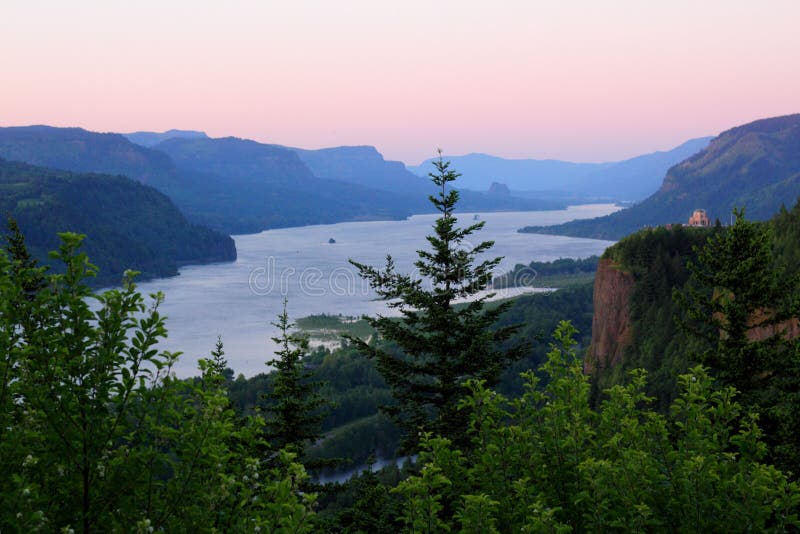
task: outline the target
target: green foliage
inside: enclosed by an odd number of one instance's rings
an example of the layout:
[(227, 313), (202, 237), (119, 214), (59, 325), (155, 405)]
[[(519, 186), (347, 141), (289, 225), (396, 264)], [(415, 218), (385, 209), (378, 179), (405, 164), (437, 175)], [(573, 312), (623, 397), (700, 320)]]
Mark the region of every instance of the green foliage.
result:
[[(522, 355), (518, 347), (501, 350), (498, 345), (509, 339), (516, 330), (515, 326), (491, 329), (499, 316), (508, 308), (507, 304), (489, 308), (484, 306), (487, 297), (480, 297), (459, 308), (453, 306), (454, 299), (474, 296), (491, 283), (491, 271), (500, 262), (497, 258), (476, 263), (476, 257), (490, 249), (493, 242), (483, 242), (472, 248), (465, 248), (467, 238), (483, 227), (483, 221), (460, 229), (452, 213), (459, 198), (458, 191), (446, 187), (459, 176), (441, 158), (435, 164), (436, 172), (430, 175), (439, 192), (431, 201), (441, 215), (434, 224), (434, 234), (427, 237), (431, 250), (419, 250), (415, 265), (422, 279), (396, 272), (393, 261), (389, 255), (384, 271), (350, 260), (378, 294), (403, 315), (401, 321), (381, 316), (367, 319), (383, 339), (397, 345), (398, 350), (392, 350), (354, 338), (349, 338), (359, 349), (372, 358), (392, 391), (396, 403), (384, 408), (404, 430), (406, 444), (413, 446), (420, 430), (435, 431), (458, 441), (464, 437), (465, 417), (455, 407), (465, 392), (464, 383), (471, 378), (480, 378), (495, 382), (508, 363)], [(430, 282), (431, 288), (423, 287), (423, 279)]]
[(724, 384), (732, 386), (742, 393), (743, 402), (761, 414), (761, 421), (779, 464), (796, 474), (800, 472), (800, 439), (795, 431), (800, 420), (800, 341), (787, 339), (786, 331), (789, 320), (800, 313), (800, 276), (787, 274), (775, 261), (772, 227), (747, 221), (742, 211), (736, 211), (736, 223), (724, 232), (716, 233), (698, 252), (697, 260), (688, 264), (692, 279), (683, 292), (676, 291), (675, 298), (687, 312), (686, 330), (706, 342), (708, 348), (697, 357), (712, 369)]
[(321, 509), (319, 513), (320, 525), (326, 532), (346, 532), (370, 534), (393, 534), (401, 530), (404, 511), (402, 496), (396, 491), (392, 491), (409, 475), (407, 462), (401, 470), (395, 463), (374, 472), (372, 458), (367, 463), (367, 469), (337, 487), (335, 492), (328, 492), (320, 498)]
[[(121, 288), (94, 295), (84, 282), (96, 269), (79, 249), (83, 237), (64, 232), (61, 246), (52, 257), (63, 265), (62, 273), (42, 275), (41, 270), (0, 254), (0, 470), (0, 530), (12, 532), (56, 531), (107, 532), (131, 531), (212, 532), (263, 529), (310, 532), (314, 494), (299, 494), (299, 486), (307, 476), (293, 454), (283, 451), (270, 466), (257, 456), (263, 424), (256, 418), (237, 419), (229, 404), (220, 370), (226, 365), (220, 344), (210, 360), (200, 361), (200, 380), (176, 380), (171, 370), (179, 354), (159, 351), (156, 345), (167, 333), (158, 308), (164, 296), (152, 295), (149, 305), (136, 289), (129, 272)], [(34, 293), (21, 282), (38, 278), (41, 283)], [(36, 328), (26, 328), (24, 320), (32, 321)]]
[(318, 314), (301, 318), (296, 320), (296, 326), (307, 334), (314, 340), (341, 340), (341, 334), (347, 334), (361, 338), (365, 338), (374, 333), (374, 331), (364, 319), (360, 319), (338, 315)]
[(280, 335), (272, 340), (280, 346), (275, 358), (267, 363), (275, 368), (275, 374), (270, 388), (263, 396), (268, 402), (266, 406), (266, 420), (264, 438), (275, 449), (288, 449), (297, 453), (299, 457), (304, 458), (306, 447), (322, 437), (320, 425), (325, 416), (325, 409), (329, 404), (319, 393), (321, 383), (311, 379), (313, 373), (306, 369), (304, 360), (308, 347), (308, 341), (305, 336), (292, 333), (293, 325), (289, 320), (286, 300), (274, 326), (279, 329)]
[(539, 368), (547, 359), (548, 345), (542, 341), (555, 329), (563, 318), (568, 317), (580, 332), (577, 337), (579, 348), (583, 350), (590, 345), (593, 309), (592, 301), (593, 284), (585, 284), (546, 293), (521, 296), (512, 301), (507, 311), (497, 319), (495, 326), (500, 328), (512, 325), (521, 325), (519, 329), (511, 338), (508, 345), (519, 344), (524, 348), (524, 354), (522, 358), (510, 364), (503, 373), (497, 391), (511, 397), (516, 397), (524, 393), (524, 381), (519, 374), (529, 370)]
[(507, 532), (632, 532), (737, 531), (780, 532), (800, 526), (797, 514), (800, 503), (800, 488), (774, 467), (761, 463), (765, 450), (755, 418), (742, 410), (733, 388), (717, 389), (705, 368), (695, 367), (679, 379), (680, 393), (667, 416), (648, 407), (651, 400), (645, 393), (646, 372), (634, 371), (627, 385), (618, 385), (607, 391), (607, 398), (596, 411), (589, 407), (589, 382), (574, 351), (574, 327), (564, 322), (556, 331), (554, 344), (542, 371), (549, 377), (544, 388), (534, 373), (526, 374), (526, 393), (513, 401), (486, 388), (481, 380), (470, 381), (470, 394), (460, 404), (470, 415), (471, 449), (461, 453), (448, 439), (428, 436), (422, 441), (421, 472), (399, 485), (406, 504), (405, 524), (408, 531), (468, 530), (479, 523), (487, 531), (497, 528)]
[(800, 270), (800, 223), (800, 201), (798, 201), (789, 211), (783, 205), (780, 211), (776, 216), (771, 219), (769, 223), (772, 229), (774, 237), (774, 253), (776, 260), (777, 266), (785, 270), (787, 274), (796, 275)]
[(495, 289), (500, 289), (510, 287), (534, 286), (539, 287), (561, 287), (579, 285), (591, 281), (597, 269), (599, 259), (598, 255), (580, 259), (562, 258), (549, 262), (538, 262), (534, 261), (527, 265), (517, 264), (512, 270), (493, 280), (491, 285)]

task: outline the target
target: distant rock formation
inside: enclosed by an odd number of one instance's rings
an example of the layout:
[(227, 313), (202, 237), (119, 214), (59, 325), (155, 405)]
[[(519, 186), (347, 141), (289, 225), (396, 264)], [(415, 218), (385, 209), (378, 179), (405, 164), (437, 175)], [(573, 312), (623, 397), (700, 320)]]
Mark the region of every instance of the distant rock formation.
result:
[(488, 192), (490, 195), (507, 196), (511, 196), (511, 192), (507, 185), (503, 183), (496, 182), (492, 182), (489, 188)]

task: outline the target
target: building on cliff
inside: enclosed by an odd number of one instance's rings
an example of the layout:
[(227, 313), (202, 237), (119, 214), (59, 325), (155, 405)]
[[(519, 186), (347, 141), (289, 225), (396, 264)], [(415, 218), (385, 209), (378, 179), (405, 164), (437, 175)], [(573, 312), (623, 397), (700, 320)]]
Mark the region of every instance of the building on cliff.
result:
[(688, 222), (688, 226), (693, 227), (710, 227), (710, 222), (706, 212), (704, 209), (696, 209), (693, 213)]

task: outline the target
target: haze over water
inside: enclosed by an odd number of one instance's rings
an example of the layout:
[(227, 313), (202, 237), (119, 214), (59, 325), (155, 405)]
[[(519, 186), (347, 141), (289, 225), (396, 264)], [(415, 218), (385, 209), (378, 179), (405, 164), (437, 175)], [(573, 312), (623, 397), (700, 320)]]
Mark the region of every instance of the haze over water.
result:
[[(229, 365), (235, 372), (251, 376), (267, 370), (265, 362), (272, 358), (275, 345), (269, 338), (276, 333), (271, 324), (281, 309), (284, 296), (288, 299), (288, 311), (292, 319), (321, 313), (354, 316), (387, 312), (386, 303), (378, 301), (348, 262), (348, 258), (375, 266), (384, 266), (386, 253), (392, 255), (400, 272), (412, 273), (417, 249), (429, 247), (426, 238), (437, 215), (415, 215), (404, 221), (352, 222), (271, 230), (257, 234), (234, 236), (238, 252), (237, 262), (183, 267), (178, 277), (141, 283), (138, 288), (146, 294), (162, 290), (167, 297), (160, 311), (167, 316), (169, 337), (160, 347), (185, 352), (175, 371), (180, 376), (198, 375), (196, 361), (211, 351), (218, 335), (222, 336)], [(484, 229), (474, 234), (473, 246), (484, 239), (496, 241), (489, 257), (504, 256), (497, 274), (510, 270), (515, 264), (533, 261), (549, 261), (563, 257), (586, 257), (601, 252), (613, 242), (558, 236), (516, 233), (522, 226), (557, 224), (571, 219), (596, 217), (618, 210), (611, 203), (571, 207), (560, 211), (480, 213), (479, 220), (486, 221)], [(474, 212), (459, 214), (461, 225), (472, 224)]]

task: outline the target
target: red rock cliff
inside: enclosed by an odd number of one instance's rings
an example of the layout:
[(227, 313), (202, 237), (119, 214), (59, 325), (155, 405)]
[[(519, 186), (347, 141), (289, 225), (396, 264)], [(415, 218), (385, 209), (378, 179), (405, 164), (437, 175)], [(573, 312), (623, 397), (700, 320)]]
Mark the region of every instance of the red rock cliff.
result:
[(635, 282), (632, 274), (620, 270), (615, 262), (609, 259), (600, 259), (595, 279), (593, 296), (594, 308), (592, 324), (592, 341), (584, 362), (584, 372), (588, 374), (614, 366), (620, 362), (625, 349), (631, 341), (630, 297), (634, 289)]

